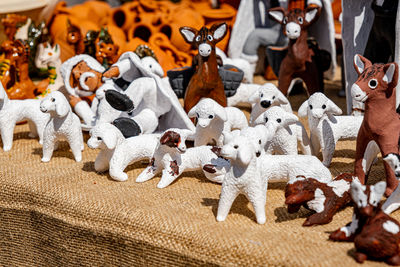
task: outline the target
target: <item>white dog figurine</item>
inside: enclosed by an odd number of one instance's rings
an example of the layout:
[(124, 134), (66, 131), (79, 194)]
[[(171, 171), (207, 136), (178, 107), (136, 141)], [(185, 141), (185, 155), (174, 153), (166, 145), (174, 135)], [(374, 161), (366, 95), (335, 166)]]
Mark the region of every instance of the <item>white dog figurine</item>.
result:
[(58, 91), (54, 91), (45, 97), (40, 104), (40, 109), (42, 112), (50, 114), (50, 118), (44, 130), (43, 137), (43, 153), (42, 162), (49, 162), (52, 156), (57, 141), (62, 138), (67, 139), (73, 154), (76, 161), (80, 162), (82, 158), (81, 152), (84, 147), (80, 119), (72, 111), (68, 101), (62, 93)]
[(40, 100), (26, 99), (28, 100), (10, 100), (7, 95), (2, 84), (0, 82), (0, 126), (1, 134), (3, 145), (3, 150), (8, 151), (12, 148), (13, 138), (13, 134), (14, 128), (17, 122), (27, 119), (29, 124), (30, 132), (30, 137), (35, 137), (39, 136), (39, 143), (42, 144), (43, 142), (43, 131), (47, 122), (50, 117), (48, 114), (43, 114), (40, 110)]

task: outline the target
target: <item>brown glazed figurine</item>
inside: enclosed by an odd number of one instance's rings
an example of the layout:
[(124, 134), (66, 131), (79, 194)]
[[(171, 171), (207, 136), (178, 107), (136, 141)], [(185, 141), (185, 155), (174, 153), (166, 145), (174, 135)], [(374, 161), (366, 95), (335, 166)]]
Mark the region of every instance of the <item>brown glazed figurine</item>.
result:
[(201, 98), (211, 98), (224, 107), (227, 107), (227, 100), (224, 90), (224, 86), (218, 72), (217, 55), (216, 57), (215, 45), (225, 37), (227, 30), (227, 23), (220, 23), (218, 24), (214, 24), (210, 29), (203, 27), (198, 31), (190, 27), (184, 27), (180, 28), (180, 32), (187, 43), (191, 44), (194, 48), (198, 49), (198, 54), (195, 59), (196, 70), (189, 83), (184, 98), (184, 109), (187, 113), (198, 103)]
[(389, 265), (400, 265), (400, 251), (399, 247), (400, 237), (400, 225), (398, 221), (383, 212), (380, 202), (386, 188), (386, 182), (382, 181), (374, 185), (363, 185), (355, 178), (351, 184), (351, 196), (353, 201), (354, 207), (352, 222), (332, 233), (329, 238), (335, 241), (354, 241), (356, 251), (354, 257), (357, 262), (362, 263), (368, 258), (375, 260), (385, 261)]
[[(351, 94), (354, 100), (365, 103), (365, 109), (364, 118), (359, 131), (357, 139), (356, 148), (355, 166), (354, 173), (359, 179), (361, 183), (365, 184), (365, 174), (363, 170), (363, 158), (369, 142), (373, 140), (377, 143), (383, 157), (391, 153), (399, 154), (400, 119), (399, 115), (396, 111), (396, 89), (398, 78), (398, 66), (396, 63), (380, 64), (373, 64), (367, 59), (360, 55), (355, 55), (354, 60), (354, 66), (359, 76), (357, 80), (353, 85), (351, 89)], [(385, 194), (387, 197), (396, 189), (398, 182), (393, 171), (387, 162), (384, 162), (387, 186)]]
[(67, 21), (68, 28), (67, 26), (67, 31), (68, 31), (66, 39), (68, 44), (74, 46), (75, 53), (76, 55), (83, 54), (85, 51), (84, 39), (82, 35), (81, 30), (76, 26), (72, 24), (71, 23), (69, 19)]
[(13, 40), (19, 26), (21, 26), (27, 22), (27, 17), (22, 15), (14, 14), (7, 14), (6, 17), (1, 19), (1, 23), (3, 24), (4, 28), (4, 32), (9, 40)]
[(336, 177), (332, 182), (324, 183), (313, 178), (307, 178), (300, 176), (288, 183), (285, 190), (285, 196), (286, 200), (285, 202), (288, 206), (288, 212), (293, 213), (297, 212), (301, 206), (316, 211), (316, 212), (307, 218), (303, 224), (303, 226), (310, 226), (330, 223), (333, 217), (337, 212), (339, 210), (347, 205), (351, 199), (349, 190), (350, 188), (350, 184), (353, 178), (352, 174), (344, 173)]
[(95, 42), (95, 50), (96, 48), (95, 55), (97, 60), (107, 69), (118, 60), (119, 54), (119, 46), (115, 44), (114, 43), (110, 34), (109, 33), (107, 28), (101, 28), (101, 29)]
[(318, 91), (323, 91), (323, 72), (319, 70), (317, 62), (313, 58), (314, 54), (313, 50), (309, 47), (307, 40), (308, 37), (307, 28), (317, 20), (321, 11), (320, 7), (312, 5), (303, 10), (297, 9), (292, 10), (289, 12), (281, 7), (271, 8), (268, 12), (271, 17), (282, 25), (283, 30), (285, 34), (289, 39), (288, 51), (280, 66), (278, 79), (279, 81), (279, 88), (284, 95), (287, 95), (293, 79), (300, 78), (304, 81), (307, 87), (308, 94), (311, 95)]

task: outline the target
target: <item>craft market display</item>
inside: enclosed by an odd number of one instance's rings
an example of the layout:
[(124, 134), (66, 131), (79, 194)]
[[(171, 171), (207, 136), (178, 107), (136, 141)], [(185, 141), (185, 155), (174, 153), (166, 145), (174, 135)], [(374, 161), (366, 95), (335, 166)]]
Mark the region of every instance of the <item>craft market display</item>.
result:
[[(398, 34), (393, 30), (398, 4), (391, 0), (371, 1), (375, 17), (367, 43), (361, 44), (365, 49), (350, 49), (348, 36), (344, 34), (336, 42), (340, 46), (343, 41), (345, 67), (351, 60), (358, 77), (351, 85), (351, 94), (347, 94), (347, 102), (354, 105), (346, 112), (354, 115), (342, 115), (342, 109), (324, 93), (324, 79), (332, 78), (336, 68), (335, 34), (333, 10), (341, 10), (338, 3), (322, 0), (281, 0), (203, 1), (132, 0), (113, 8), (103, 1), (90, 1), (74, 6), (59, 1), (48, 21), (33, 21), (25, 15), (7, 13), (1, 20), (6, 38), (0, 45), (0, 130), (4, 154), (11, 152), (16, 124), (29, 123), (29, 138), (38, 138), (41, 147), (38, 168), (54, 161), (53, 152), (62, 149), (73, 155), (66, 159), (72, 169), (81, 161), (86, 140), (87, 146), (98, 153), (94, 163), (83, 166), (82, 171), (90, 170), (128, 190), (127, 180), (142, 184), (160, 175), (156, 190), (167, 190), (175, 187), (183, 173), (198, 172), (221, 190), (214, 215), (217, 222), (234, 220), (232, 205), (241, 193), (249, 200), (257, 224), (268, 224), (268, 186), (284, 183), (285, 212), (300, 215), (302, 206), (308, 210), (303, 226), (330, 224), (336, 214), (351, 204), (354, 210), (350, 223), (329, 234), (320, 232), (331, 240), (353, 242), (355, 249), (350, 255), (359, 263), (369, 260), (383, 261), (391, 265), (400, 265), (400, 223), (389, 215), (400, 207), (400, 190), (397, 185), (400, 174), (400, 118), (397, 91), (399, 75), (398, 56), (392, 45)], [(333, 178), (329, 168), (333, 159), (338, 156), (337, 147), (339, 140), (357, 140), (350, 149), (356, 153), (351, 168)], [(367, 180), (372, 166), (381, 155), (386, 174), (384, 180), (371, 185)], [(298, 108), (291, 103), (292, 93), (302, 87), (307, 98)], [(277, 77), (275, 81), (253, 83), (260, 68), (265, 77)], [(354, 12), (354, 6), (343, 1), (343, 14)], [(380, 34), (386, 15), (394, 22)], [(353, 77), (348, 68), (344, 68), (343, 78)], [(142, 168), (136, 178), (131, 173), (141, 164)], [(326, 246), (338, 245), (327, 240)], [(383, 38), (389, 42), (382, 48)]]

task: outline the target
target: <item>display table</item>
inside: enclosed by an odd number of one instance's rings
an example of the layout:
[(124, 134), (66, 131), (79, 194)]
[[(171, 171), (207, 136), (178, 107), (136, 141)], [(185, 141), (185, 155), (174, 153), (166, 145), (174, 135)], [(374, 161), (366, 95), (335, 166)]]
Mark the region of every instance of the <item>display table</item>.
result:
[[(351, 220), (352, 208), (347, 208), (336, 215), (331, 224), (307, 228), (300, 226), (310, 212), (302, 208), (298, 214), (288, 214), (284, 201), (285, 182), (274, 182), (269, 184), (266, 209), (267, 222), (263, 225), (257, 225), (251, 205), (244, 196), (238, 196), (225, 222), (217, 222), (215, 218), (221, 186), (208, 181), (201, 172), (184, 173), (182, 177), (165, 189), (156, 188), (159, 177), (142, 184), (135, 183), (135, 177), (145, 168), (146, 163), (138, 163), (128, 167), (129, 180), (125, 182), (115, 182), (106, 174), (97, 174), (94, 170), (94, 161), (98, 151), (89, 149), (86, 144), (82, 162), (75, 163), (67, 143), (62, 143), (49, 163), (41, 163), (41, 147), (37, 140), (29, 139), (27, 125), (18, 125), (15, 131), (13, 149), (9, 152), (0, 151), (0, 266), (90, 266), (187, 265), (262, 266), (266, 265), (283, 266), (348, 266), (357, 264), (351, 256), (355, 252), (353, 243), (335, 243), (328, 241), (328, 234)], [(338, 143), (330, 170), (333, 175), (353, 171), (355, 141), (342, 141)], [(381, 158), (370, 173), (369, 183), (373, 183), (385, 177)], [(291, 98), (295, 111), (305, 98), (304, 96)], [(396, 219), (400, 219), (400, 211), (393, 214)], [(364, 266), (381, 264), (369, 261)], [(342, 99), (341, 107), (346, 105)]]

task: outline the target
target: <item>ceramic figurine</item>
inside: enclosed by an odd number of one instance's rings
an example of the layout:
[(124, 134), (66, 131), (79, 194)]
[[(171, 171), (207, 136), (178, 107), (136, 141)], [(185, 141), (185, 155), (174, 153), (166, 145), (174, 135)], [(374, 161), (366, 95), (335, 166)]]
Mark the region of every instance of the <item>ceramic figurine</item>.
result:
[[(111, 79), (114, 85), (114, 90), (107, 90), (105, 96), (110, 105), (116, 109), (122, 111), (126, 114), (125, 118), (118, 118), (113, 123), (121, 130), (125, 137), (129, 137), (141, 133), (151, 133), (156, 129), (163, 131), (172, 127), (187, 129), (194, 131), (195, 127), (186, 114), (172, 89), (164, 84), (159, 76), (145, 68), (140, 58), (134, 52), (125, 52), (112, 67), (103, 74), (104, 79)], [(146, 122), (147, 118), (141, 115), (144, 108), (153, 112), (153, 116), (159, 121), (155, 123)], [(138, 120), (145, 122), (142, 126)]]
[[(257, 148), (251, 140), (246, 136), (229, 133), (224, 133), (224, 145), (220, 151), (220, 155), (225, 158), (230, 160), (231, 166), (228, 171), (223, 180), (217, 216), (217, 221), (224, 221), (228, 215), (231, 205), (239, 193), (245, 194), (253, 206), (256, 214), (257, 222), (261, 224), (265, 223), (265, 206), (267, 186), (268, 181), (273, 180), (288, 180), (293, 179), (299, 175), (313, 175), (322, 181), (329, 181), (332, 179), (330, 171), (314, 156), (304, 155), (266, 155), (257, 157)], [(266, 141), (271, 140), (274, 133), (268, 130)]]
[(43, 131), (49, 119), (49, 115), (40, 112), (40, 101), (31, 99), (23, 100), (10, 100), (7, 95), (2, 84), (0, 82), (0, 127), (1, 135), (3, 146), (3, 151), (8, 151), (12, 148), (14, 127), (15, 127), (16, 123), (27, 119), (29, 124), (30, 132), (29, 137), (39, 137), (39, 143), (42, 144), (43, 142)]
[(187, 138), (194, 134), (192, 131), (172, 128), (164, 132), (161, 137), (153, 157), (149, 166), (137, 177), (136, 182), (144, 182), (152, 178), (157, 174), (162, 172), (161, 179), (157, 185), (158, 188), (165, 188), (178, 178), (184, 171), (193, 171), (201, 169), (207, 178), (214, 182), (222, 183), (227, 168), (229, 168), (229, 161), (226, 160), (218, 156), (215, 152), (215, 147), (207, 146), (202, 146), (187, 148), (185, 142)]
[(271, 126), (275, 128), (275, 134), (271, 140), (266, 144), (265, 148), (267, 154), (294, 155), (298, 155), (298, 146), (304, 155), (311, 155), (311, 149), (310, 140), (306, 131), (302, 123), (298, 120), (297, 116), (292, 113), (287, 112), (282, 108), (278, 106), (275, 106), (270, 108), (261, 115), (259, 117), (255, 122), (255, 124), (264, 124), (267, 128)]
[(303, 10), (295, 9), (289, 12), (280, 7), (271, 9), (268, 11), (270, 16), (283, 25), (283, 30), (290, 40), (288, 48), (288, 53), (282, 61), (279, 71), (279, 88), (284, 95), (286, 95), (291, 91), (292, 81), (296, 78), (301, 78), (305, 83), (307, 87), (307, 90), (310, 95), (317, 91), (323, 91), (323, 71), (320, 70), (313, 51), (309, 46), (307, 41), (308, 35), (307, 28), (317, 20), (322, 9), (313, 6)]
[[(298, 113), (300, 117), (308, 117), (312, 150), (314, 155), (317, 155), (322, 148), (323, 162), (325, 166), (329, 166), (332, 160), (337, 141), (341, 139), (356, 139), (363, 119), (363, 116), (340, 116), (342, 111), (334, 102), (329, 99), (322, 93), (317, 92), (310, 96), (299, 108)], [(371, 155), (373, 158), (375, 155)]]
[(8, 96), (12, 99), (20, 99), (35, 98), (35, 91), (36, 87), (32, 81), (29, 76), (29, 57), (30, 49), (28, 44), (24, 41), (18, 40), (13, 41), (6, 41), (2, 43), (2, 49), (5, 54), (5, 59), (9, 60), (9, 71), (4, 72), (1, 81), (7, 92)]
[(279, 106), (283, 108), (286, 112), (293, 113), (290, 103), (286, 97), (276, 86), (270, 83), (266, 83), (261, 86), (249, 97), (248, 102), (252, 103), (252, 108), (249, 121), (249, 125), (254, 125), (255, 120), (264, 112), (269, 108), (273, 106)]
[(40, 103), (40, 110), (44, 113), (50, 114), (50, 119), (46, 125), (43, 134), (43, 153), (42, 162), (49, 162), (56, 146), (57, 141), (62, 138), (66, 138), (70, 146), (76, 162), (80, 162), (82, 158), (81, 151), (84, 149), (83, 138), (80, 121), (78, 117), (73, 113), (67, 100), (63, 94), (58, 91), (54, 91), (46, 96)]
[(72, 24), (70, 20), (68, 18), (67, 23), (67, 35), (66, 39), (67, 43), (73, 46), (74, 47), (75, 55), (85, 54), (85, 47), (83, 34), (81, 32), (80, 28)]
[[(365, 173), (363, 169), (363, 157), (369, 142), (374, 140), (378, 145), (382, 155), (385, 156), (390, 153), (399, 153), (399, 148), (398, 143), (399, 139), (400, 119), (399, 115), (396, 111), (396, 88), (398, 81), (398, 66), (396, 63), (382, 64), (373, 64), (367, 59), (357, 54), (354, 59), (354, 65), (359, 77), (353, 85), (351, 90), (352, 96), (358, 101), (365, 102), (365, 114), (357, 138), (355, 164), (354, 174), (359, 178), (361, 183), (365, 184)], [(388, 164), (384, 162), (387, 186), (385, 195), (388, 196), (396, 189), (398, 182), (392, 170)]]
[(135, 50), (135, 52), (139, 57), (141, 60), (143, 65), (148, 71), (152, 72), (162, 78), (164, 76), (164, 72), (161, 66), (158, 61), (156, 56), (153, 50), (146, 45), (139, 45)]
[(40, 43), (37, 48), (37, 51), (35, 61), (35, 66), (40, 69), (47, 69), (49, 74), (49, 78), (48, 83), (45, 90), (43, 90), (41, 94), (38, 98), (43, 98), (49, 93), (53, 91), (57, 90), (64, 85), (60, 71), (61, 65), (62, 63), (60, 57), (60, 49), (58, 43), (53, 46), (47, 42), (45, 43)]
[(105, 70), (105, 69), (97, 60), (90, 56), (85, 54), (81, 54), (73, 57), (64, 62), (61, 66), (61, 73), (65, 86), (65, 88), (69, 96), (69, 102), (78, 116), (83, 119), (84, 123), (87, 125), (91, 125), (95, 115), (91, 109), (89, 104), (95, 95), (97, 89), (103, 85), (102, 74)]
[(215, 142), (217, 146), (222, 146), (223, 140), (222, 132), (230, 131), (233, 129), (242, 129), (248, 127), (248, 122), (243, 112), (237, 108), (233, 107), (223, 107), (211, 98), (203, 98), (189, 111), (188, 116), (191, 118), (197, 118), (196, 133), (194, 139), (194, 145), (197, 146), (206, 145), (210, 143)]
[[(400, 207), (400, 187), (397, 187), (393, 193), (389, 196), (382, 206), (382, 210), (387, 214), (389, 214), (396, 210)], [(389, 164), (389, 165), (393, 171), (397, 179), (399, 179), (400, 177), (400, 155), (398, 154), (390, 153), (382, 158), (384, 161)]]
[(87, 143), (90, 148), (95, 149), (102, 149), (96, 158), (94, 167), (97, 172), (104, 172), (108, 170), (111, 178), (117, 181), (126, 181), (129, 176), (123, 171), (128, 165), (138, 161), (146, 159), (150, 160), (159, 142), (160, 134), (148, 134), (136, 136), (125, 139), (119, 129), (109, 123), (100, 123), (90, 130), (90, 138)]
[(350, 192), (350, 184), (353, 178), (352, 174), (346, 173), (342, 173), (332, 181), (328, 182), (322, 182), (312, 178), (299, 176), (295, 179), (288, 182), (285, 189), (285, 204), (288, 205), (288, 213), (295, 213), (303, 206), (308, 209), (312, 210), (316, 212), (308, 217), (303, 224), (303, 226), (310, 226), (330, 223), (333, 217), (339, 210), (348, 205), (351, 199)]
[(225, 37), (227, 30), (227, 26), (224, 22), (220, 24), (215, 24), (209, 29), (203, 26), (198, 32), (196, 29), (189, 27), (184, 27), (180, 28), (180, 32), (187, 43), (191, 44), (194, 48), (198, 49), (198, 54), (195, 58), (196, 71), (192, 77), (185, 92), (184, 103), (184, 110), (188, 112), (203, 98), (207, 97), (215, 100), (219, 104), (224, 107), (227, 107), (227, 102), (223, 84), (218, 72), (217, 59), (215, 49), (215, 45)]
[(241, 69), (244, 73), (243, 82), (246, 83), (252, 83), (253, 81), (254, 71), (251, 67), (249, 62), (247, 60), (240, 58), (231, 58), (226, 55), (222, 50), (217, 47), (216, 48), (216, 55), (220, 57), (223, 65), (232, 65), (237, 67)]
[(113, 42), (112, 38), (107, 29), (108, 28), (101, 28), (101, 29), (95, 42), (95, 49), (96, 49), (95, 53), (97, 61), (98, 61), (102, 64), (105, 69), (107, 69), (118, 60), (119, 54), (119, 46)]
[(382, 181), (374, 185), (368, 186), (362, 185), (356, 178), (351, 184), (351, 195), (354, 205), (354, 209), (352, 222), (332, 233), (329, 238), (335, 241), (354, 241), (356, 251), (354, 255), (356, 261), (362, 263), (369, 258), (370, 259), (384, 261), (390, 265), (400, 265), (399, 245), (400, 239), (399, 230), (400, 232), (400, 226), (399, 222), (382, 211), (380, 201), (386, 189), (386, 182)]
[(4, 27), (4, 32), (6, 35), (8, 39), (12, 41), (16, 39), (15, 35), (18, 29), (19, 28), (26, 23), (28, 19), (26, 16), (17, 14), (7, 14), (6, 17), (2, 18), (1, 21)]

